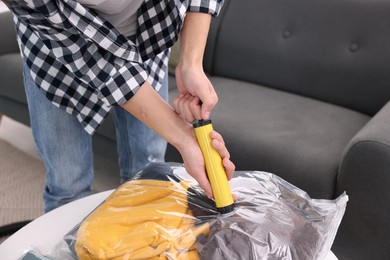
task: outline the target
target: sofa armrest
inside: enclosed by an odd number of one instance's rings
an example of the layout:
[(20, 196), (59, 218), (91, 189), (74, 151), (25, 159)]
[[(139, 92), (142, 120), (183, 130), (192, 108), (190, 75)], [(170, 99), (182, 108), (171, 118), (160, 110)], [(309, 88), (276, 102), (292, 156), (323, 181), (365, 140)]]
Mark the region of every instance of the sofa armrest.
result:
[[(337, 180), (337, 192), (340, 193), (346, 191), (349, 196), (349, 201), (342, 225), (341, 225), (337, 243), (338, 246), (342, 246), (343, 242), (350, 244), (352, 241), (355, 246), (354, 255), (361, 253), (361, 259), (386, 259), (390, 254), (390, 239), (388, 238), (390, 233), (390, 171), (390, 101), (353, 137), (353, 138), (345, 149), (340, 166), (339, 174)], [(370, 252), (370, 255), (363, 255), (368, 252)]]
[(0, 55), (2, 55), (10, 53), (19, 53), (19, 49), (16, 38), (15, 28), (13, 20), (13, 16), (11, 12), (10, 11), (0, 12), (0, 23), (1, 27), (0, 34)]

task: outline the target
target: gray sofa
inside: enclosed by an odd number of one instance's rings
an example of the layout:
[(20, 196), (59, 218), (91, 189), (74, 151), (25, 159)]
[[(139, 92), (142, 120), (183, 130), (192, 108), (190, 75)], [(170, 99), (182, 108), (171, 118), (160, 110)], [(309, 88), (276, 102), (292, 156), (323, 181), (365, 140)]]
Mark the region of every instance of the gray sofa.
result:
[[(222, 133), (238, 170), (263, 170), (276, 174), (306, 191), (313, 198), (333, 199), (346, 190), (350, 198), (346, 212), (332, 249), (339, 259), (388, 259), (390, 254), (390, 221), (390, 102), (390, 30), (389, 1), (371, 0), (328, 1), (298, 0), (227, 0), (220, 16), (213, 20), (205, 55), (204, 66), (219, 96), (219, 102), (212, 115), (214, 128)], [(28, 113), (23, 92), (20, 61), (9, 14), (1, 14), (0, 20), (0, 112), (28, 125)], [(115, 161), (115, 132), (111, 121), (107, 121), (95, 136), (95, 151)], [(181, 161), (177, 153), (170, 145), (166, 157), (167, 161)], [(174, 79), (171, 81), (170, 97), (175, 97)]]

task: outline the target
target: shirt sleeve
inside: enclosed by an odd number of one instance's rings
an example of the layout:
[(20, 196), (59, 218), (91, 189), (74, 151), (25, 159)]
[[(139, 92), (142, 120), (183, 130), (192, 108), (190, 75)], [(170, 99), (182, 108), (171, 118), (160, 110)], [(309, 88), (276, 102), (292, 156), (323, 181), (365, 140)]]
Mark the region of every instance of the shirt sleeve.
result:
[[(52, 13), (50, 3), (55, 1), (47, 1), (45, 5), (30, 12), (30, 16), (16, 15), (21, 22), (22, 26), (25, 26), (22, 39), (24, 47), (29, 50), (23, 54), (34, 64), (40, 64), (47, 75), (41, 75), (46, 82), (63, 74), (70, 74), (98, 92), (98, 96), (107, 106), (123, 104), (132, 97), (148, 78), (148, 73), (138, 52), (137, 47), (123, 36), (110, 32), (107, 28), (107, 24), (98, 24), (90, 12), (83, 17), (74, 13), (67, 15), (58, 11), (53, 6)], [(56, 67), (59, 61), (62, 67)], [(86, 22), (91, 18), (93, 22)], [(65, 67), (67, 71), (63, 71)]]
[(224, 3), (224, 0), (189, 0), (188, 7), (187, 11), (192, 12), (197, 12), (208, 13), (214, 16), (214, 17), (218, 16), (221, 10)]

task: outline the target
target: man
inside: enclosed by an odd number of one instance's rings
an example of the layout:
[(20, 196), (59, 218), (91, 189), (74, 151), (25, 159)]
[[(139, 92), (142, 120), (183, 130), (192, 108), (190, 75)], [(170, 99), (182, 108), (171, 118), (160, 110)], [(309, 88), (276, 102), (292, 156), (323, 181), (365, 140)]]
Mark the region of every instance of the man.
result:
[[(24, 61), (24, 78), (34, 138), (46, 168), (46, 185), (44, 193), (45, 212), (75, 199), (88, 195), (91, 191), (93, 172), (91, 136), (111, 111), (116, 122), (122, 181), (129, 179), (151, 160), (164, 160), (165, 143), (141, 121), (178, 149), (183, 158), (186, 169), (199, 183), (208, 195), (212, 197), (211, 187), (205, 173), (204, 164), (190, 121), (197, 119), (207, 119), (217, 101), (217, 96), (202, 67), (203, 54), (211, 17), (218, 14), (223, 4), (221, 0), (192, 1), (120, 0), (23, 0), (6, 0), (6, 4), (14, 14), (19, 44)], [(165, 102), (167, 85), (166, 69), (170, 48), (181, 33), (181, 54), (176, 73), (179, 96), (174, 100), (175, 111)], [(229, 158), (229, 154), (220, 135), (214, 131), (211, 136), (216, 150), (220, 153), (229, 179), (234, 171), (234, 165)], [(160, 97), (156, 91), (162, 92)]]

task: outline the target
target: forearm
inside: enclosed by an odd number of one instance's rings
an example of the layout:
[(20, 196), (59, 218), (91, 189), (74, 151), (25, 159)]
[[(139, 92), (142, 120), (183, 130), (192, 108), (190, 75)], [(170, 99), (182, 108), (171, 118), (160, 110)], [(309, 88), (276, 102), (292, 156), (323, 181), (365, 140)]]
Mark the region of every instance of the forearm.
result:
[(198, 66), (202, 66), (204, 51), (206, 43), (210, 25), (211, 19), (211, 15), (206, 13), (189, 12), (186, 16), (184, 22), (180, 37), (180, 54), (179, 65)]
[(148, 83), (145, 83), (130, 100), (125, 103), (122, 107), (143, 122), (149, 127), (160, 135), (179, 150), (181, 149), (183, 144), (190, 141), (195, 141), (195, 138), (192, 127), (190, 124), (180, 118), (177, 114), (158, 94)]
[[(176, 112), (164, 101), (148, 83), (145, 83), (136, 93), (133, 97), (122, 106), (127, 111), (135, 116), (160, 135), (171, 144), (176, 147), (182, 156), (187, 172), (197, 180), (199, 184), (206, 192), (208, 197), (212, 198), (212, 192), (211, 187), (205, 172), (205, 167), (203, 157), (195, 137), (195, 133), (191, 124), (180, 118)], [(228, 177), (233, 175), (235, 167), (229, 158), (230, 156), (224, 144), (222, 137), (214, 132), (215, 136), (211, 136), (214, 149), (216, 149), (223, 159), (223, 164), (226, 170)]]
[(173, 102), (176, 111), (181, 117), (190, 122), (195, 119), (208, 119), (214, 107), (218, 101), (218, 97), (210, 81), (207, 77), (203, 69), (203, 57), (211, 21), (211, 15), (206, 13), (189, 12), (186, 16), (181, 34), (180, 51), (180, 56), (178, 64), (175, 70), (176, 80), (179, 95)]

